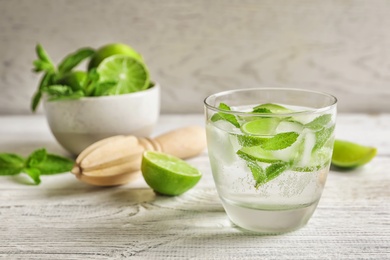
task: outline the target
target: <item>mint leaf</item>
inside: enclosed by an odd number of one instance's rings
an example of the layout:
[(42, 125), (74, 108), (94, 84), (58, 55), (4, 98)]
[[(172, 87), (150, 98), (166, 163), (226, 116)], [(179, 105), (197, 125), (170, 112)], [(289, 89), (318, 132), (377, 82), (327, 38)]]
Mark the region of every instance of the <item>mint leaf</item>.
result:
[(271, 138), (267, 139), (264, 143), (260, 145), (261, 148), (265, 150), (279, 150), (284, 149), (292, 145), (297, 139), (299, 135), (298, 133), (294, 132), (284, 132), (286, 133), (282, 133), (278, 134)]
[(21, 173), (24, 167), (25, 161), (25, 159), (19, 155), (13, 154), (2, 153), (1, 155), (0, 153), (0, 175), (15, 175)]
[(65, 157), (47, 153), (46, 149), (38, 149), (30, 154), (26, 160), (22, 157), (18, 155), (9, 153), (4, 153), (0, 154), (0, 175), (15, 175), (23, 172), (30, 176), (33, 180), (35, 184), (39, 184), (41, 182), (40, 175), (51, 175), (60, 173), (69, 172), (73, 167), (74, 161)]
[(267, 157), (268, 156), (264, 155), (261, 157), (257, 155), (258, 156), (254, 156), (250, 154), (250, 153), (254, 151), (252, 150), (258, 148), (258, 147), (245, 148), (245, 147), (239, 150), (238, 150), (236, 154), (243, 159), (247, 161), (250, 160), (258, 162), (266, 163), (270, 163), (281, 162), (281, 160)]
[(34, 168), (28, 168), (24, 169), (24, 171), (27, 175), (31, 177), (35, 184), (38, 185), (41, 183), (40, 175), (40, 171), (38, 169)]
[(74, 92), (73, 91), (71, 87), (66, 85), (53, 85), (45, 87), (42, 91), (47, 93), (52, 96), (67, 95), (68, 95)]
[(257, 164), (257, 158), (255, 158), (242, 152), (238, 151), (237, 153), (239, 157), (246, 161), (247, 167), (249, 168), (256, 183), (255, 186), (256, 189), (260, 187), (261, 185), (266, 183), (277, 177), (291, 166), (291, 162), (285, 162), (281, 161), (275, 162), (271, 164), (264, 170), (261, 166)]
[(39, 164), (34, 167), (40, 170), (41, 175), (50, 175), (63, 173), (71, 171), (74, 165), (74, 161), (65, 157), (60, 156), (48, 153), (45, 160)]
[(252, 114), (253, 113), (272, 113), (272, 111), (270, 109), (262, 107), (258, 107), (256, 108), (257, 107), (253, 108)]
[(249, 168), (256, 183), (255, 182), (255, 187), (256, 189), (262, 184), (266, 182), (267, 182), (267, 177), (265, 172), (262, 167), (257, 164), (255, 159), (252, 157), (242, 152), (238, 151), (237, 154), (239, 157), (246, 161), (247, 167)]
[(33, 62), (34, 68), (33, 70), (34, 72), (49, 71), (49, 72), (53, 70), (54, 70), (52, 66), (53, 65), (45, 61), (40, 60), (36, 60), (34, 61)]
[(314, 146), (312, 151), (314, 152), (315, 151), (322, 148), (332, 135), (334, 131), (335, 126), (334, 125), (328, 128), (324, 128), (321, 130), (315, 133), (316, 137), (316, 142)]
[(95, 93), (99, 83), (99, 81), (100, 77), (95, 67), (89, 71), (88, 70), (87, 79), (83, 88), (84, 88), (87, 97), (88, 96), (92, 96), (90, 95), (99, 96)]
[(325, 126), (331, 121), (332, 115), (330, 114), (325, 114), (316, 118), (311, 122), (306, 124), (305, 127), (306, 127), (313, 130), (319, 130), (323, 128)]
[[(240, 125), (237, 120), (237, 119), (234, 115), (221, 112), (218, 112), (211, 117), (211, 121), (214, 122), (218, 121), (219, 120), (224, 120), (232, 124), (239, 129)], [(231, 111), (231, 108), (227, 105), (224, 103), (220, 103), (219, 105), (219, 109), (229, 111)]]
[(99, 96), (110, 95), (111, 92), (112, 94), (112, 90), (116, 87), (117, 83), (118, 82), (112, 81), (108, 81), (104, 82), (101, 82), (97, 83), (95, 87), (94, 96)]
[(257, 189), (261, 185), (267, 182), (268, 180), (267, 176), (262, 167), (261, 167), (256, 163), (250, 162), (252, 161), (247, 161), (247, 165), (250, 170), (251, 170), (252, 174), (253, 177), (256, 183), (255, 184), (255, 188)]
[(30, 154), (28, 158), (27, 157), (26, 167), (31, 168), (32, 168), (38, 165), (46, 160), (47, 154), (46, 150), (44, 149), (39, 149)]
[(48, 63), (52, 63), (52, 62), (49, 56), (42, 46), (41, 44), (37, 44), (36, 47), (36, 53), (38, 57), (40, 60), (48, 62)]
[(54, 72), (48, 72), (46, 73), (45, 73), (41, 80), (37, 91), (34, 95), (32, 100), (31, 107), (32, 111), (35, 112), (38, 106), (41, 99), (42, 94), (42, 90), (48, 86), (52, 84), (55, 75)]
[(248, 147), (257, 146), (264, 143), (268, 138), (259, 137), (255, 136), (247, 135), (236, 135), (238, 141), (241, 146)]
[(74, 92), (62, 95), (56, 96), (50, 98), (49, 101), (67, 100), (72, 100), (79, 99), (86, 96), (82, 90), (79, 90)]
[(268, 166), (265, 171), (266, 172), (267, 180), (268, 181), (269, 181), (277, 177), (291, 166), (291, 163), (287, 162), (277, 162), (279, 163), (274, 163)]
[(82, 61), (91, 56), (95, 53), (95, 50), (91, 48), (82, 48), (68, 55), (62, 60), (58, 66), (58, 69), (59, 73), (63, 74), (70, 71), (75, 67), (81, 63)]

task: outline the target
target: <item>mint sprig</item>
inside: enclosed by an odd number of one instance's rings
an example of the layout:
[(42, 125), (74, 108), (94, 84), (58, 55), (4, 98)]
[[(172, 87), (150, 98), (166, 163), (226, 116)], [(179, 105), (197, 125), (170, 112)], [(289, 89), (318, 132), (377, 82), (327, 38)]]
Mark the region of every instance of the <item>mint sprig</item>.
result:
[(78, 99), (86, 94), (84, 90), (73, 90), (70, 85), (70, 90), (64, 91), (64, 89), (60, 91), (56, 91), (54, 96), (51, 94), (53, 89), (57, 88), (59, 87), (53, 87), (51, 86), (61, 85), (59, 81), (68, 73), (70, 72), (83, 61), (91, 56), (95, 53), (95, 50), (91, 48), (83, 48), (79, 49), (72, 53), (68, 55), (59, 63), (57, 68), (52, 61), (52, 60), (48, 54), (40, 44), (37, 44), (36, 48), (37, 60), (33, 61), (33, 71), (37, 73), (43, 72), (44, 74), (39, 84), (38, 89), (33, 96), (31, 103), (31, 108), (34, 113), (39, 105), (41, 99), (44, 91), (47, 93), (53, 98), (49, 100), (68, 99)]
[(268, 167), (264, 168), (260, 166), (257, 162), (257, 160), (252, 157), (247, 155), (247, 154), (240, 152), (236, 153), (244, 160), (246, 161), (247, 166), (250, 170), (255, 181), (255, 188), (257, 189), (262, 185), (268, 182), (277, 177), (286, 170), (290, 168), (292, 164), (289, 162), (285, 162), (281, 161), (272, 163)]
[[(226, 113), (220, 112), (218, 112), (211, 117), (211, 121), (214, 122), (221, 120), (227, 121), (228, 122), (234, 125), (235, 127), (240, 128), (240, 124), (239, 124), (237, 119), (234, 115)], [(231, 111), (231, 108), (227, 105), (224, 103), (220, 103), (218, 108), (222, 110)]]
[(70, 171), (74, 165), (74, 161), (70, 159), (60, 156), (53, 154), (47, 153), (46, 149), (38, 149), (30, 154), (27, 158), (25, 158), (19, 155), (10, 153), (0, 153), (0, 176), (9, 176), (16, 175), (22, 173), (26, 173), (33, 181), (37, 185), (41, 183), (40, 175), (49, 175), (62, 173)]

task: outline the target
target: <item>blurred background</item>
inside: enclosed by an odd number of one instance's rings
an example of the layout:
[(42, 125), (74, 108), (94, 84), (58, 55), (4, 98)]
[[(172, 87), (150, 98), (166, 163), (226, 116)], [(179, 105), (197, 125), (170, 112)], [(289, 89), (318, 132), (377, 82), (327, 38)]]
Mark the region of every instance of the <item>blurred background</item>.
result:
[(334, 95), (339, 99), (339, 111), (355, 113), (363, 112), (372, 113), (390, 112), (390, 1), (384, 0), (357, 1), (347, 0), (294, 0), (290, 1), (280, 0), (163, 0), (117, 0), (113, 1), (95, 0), (0, 0), (0, 115), (30, 114), (30, 100), (38, 85), (39, 75), (32, 74), (32, 62), (35, 58), (35, 44), (41, 43), (57, 64), (68, 53), (80, 47), (89, 46), (96, 48), (108, 43), (121, 42), (131, 45), (143, 55), (151, 73), (151, 78), (162, 85), (162, 113), (203, 113), (203, 98), (215, 92), (238, 88), (271, 87), (279, 86), (324, 91)]

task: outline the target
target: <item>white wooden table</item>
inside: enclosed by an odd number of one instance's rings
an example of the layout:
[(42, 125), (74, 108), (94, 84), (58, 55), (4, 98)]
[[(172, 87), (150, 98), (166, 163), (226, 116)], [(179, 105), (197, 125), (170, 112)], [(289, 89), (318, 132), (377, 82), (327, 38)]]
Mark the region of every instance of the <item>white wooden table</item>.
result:
[[(70, 173), (53, 176), (44, 176), (40, 186), (26, 185), (26, 177), (0, 177), (0, 258), (7, 259), (122, 259), (126, 258), (143, 259), (390, 259), (390, 115), (341, 114), (337, 120), (336, 137), (378, 147), (378, 155), (370, 164), (350, 172), (330, 172), (324, 193), (317, 209), (307, 226), (297, 231), (277, 236), (260, 236), (243, 232), (228, 221), (215, 190), (206, 151), (201, 155), (188, 161), (203, 171), (204, 176), (196, 187), (180, 197), (165, 197), (154, 195), (141, 178), (134, 183), (114, 188), (101, 188), (89, 186), (80, 182)], [(0, 121), (0, 152), (11, 152), (26, 155), (39, 147), (46, 147), (49, 152), (66, 155), (65, 151), (58, 145), (51, 134), (43, 116), (1, 116)], [(178, 127), (195, 124), (203, 125), (203, 115), (167, 115), (161, 117), (155, 135)]]

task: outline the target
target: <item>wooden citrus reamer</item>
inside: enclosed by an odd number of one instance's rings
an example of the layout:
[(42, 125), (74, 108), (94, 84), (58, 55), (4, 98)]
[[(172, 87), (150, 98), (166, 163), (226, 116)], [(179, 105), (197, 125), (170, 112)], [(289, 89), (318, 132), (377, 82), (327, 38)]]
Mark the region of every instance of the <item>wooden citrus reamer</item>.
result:
[(206, 140), (204, 128), (196, 126), (190, 126), (172, 131), (159, 136), (153, 139), (140, 137), (120, 135), (107, 138), (99, 141), (91, 145), (81, 152), (77, 158), (76, 163), (71, 172), (80, 180), (86, 183), (99, 186), (114, 186), (128, 183), (138, 177), (142, 159), (142, 155), (144, 151), (158, 151), (167, 153), (183, 159), (189, 158), (199, 154), (206, 148)]

